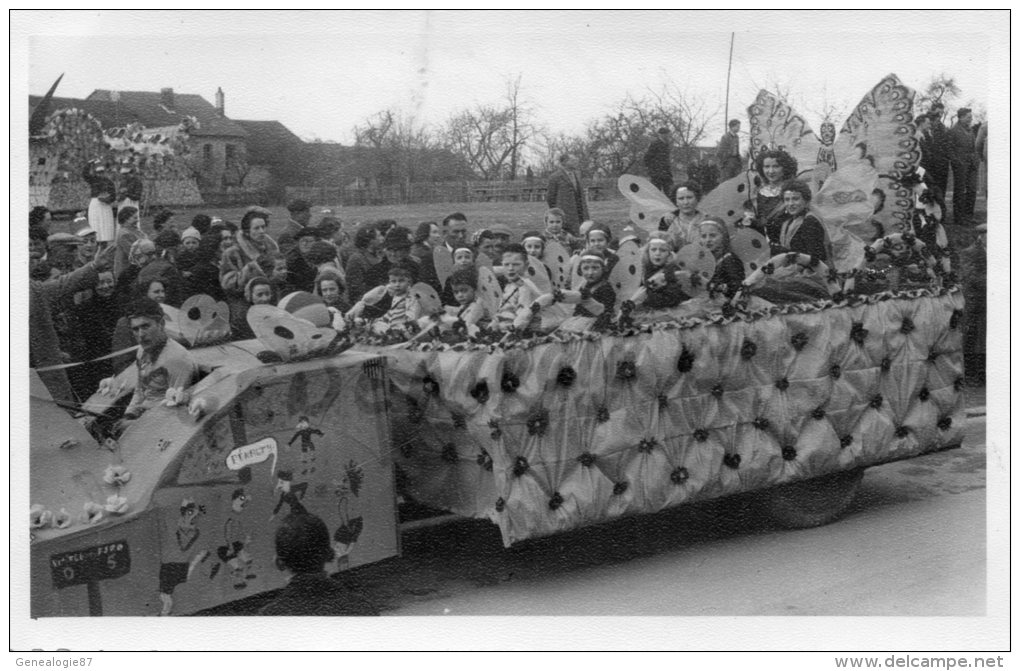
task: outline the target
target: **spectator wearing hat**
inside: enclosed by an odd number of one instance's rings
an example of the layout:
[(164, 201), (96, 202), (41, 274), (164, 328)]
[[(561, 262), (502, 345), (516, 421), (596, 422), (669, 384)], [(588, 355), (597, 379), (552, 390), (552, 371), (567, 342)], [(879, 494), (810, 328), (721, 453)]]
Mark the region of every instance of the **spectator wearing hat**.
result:
[[(54, 323), (54, 312), (62, 298), (93, 286), (97, 282), (98, 273), (109, 268), (112, 262), (113, 248), (108, 248), (93, 261), (81, 268), (56, 278), (43, 281), (29, 280), (29, 344), (30, 367), (42, 368), (66, 363)], [(66, 402), (74, 402), (76, 398), (69, 382), (65, 369), (38, 372), (40, 377), (55, 400)]]
[[(128, 268), (131, 262), (130, 254), (132, 245), (137, 241), (143, 239), (148, 239), (147, 235), (139, 229), (139, 212), (137, 208), (131, 207), (124, 207), (117, 213), (118, 228), (115, 245), (116, 251), (114, 258), (114, 274), (117, 279)], [(97, 238), (102, 242), (102, 235), (100, 231)], [(95, 228), (94, 223), (90, 217), (90, 224)]]
[(191, 226), (197, 230), (200, 235), (204, 235), (209, 231), (212, 224), (212, 218), (205, 214), (197, 214), (192, 218)]
[(172, 229), (166, 229), (157, 235), (154, 241), (157, 257), (140, 270), (138, 276), (138, 281), (144, 284), (151, 281), (158, 280), (162, 282), (166, 293), (165, 302), (174, 307), (180, 307), (184, 299), (184, 279), (176, 264), (177, 249), (180, 243), (180, 236)]
[(304, 227), (294, 234), (293, 241), (294, 245), (285, 255), (287, 265), (289, 281), (296, 291), (304, 291), (309, 292), (313, 291), (314, 282), (317, 272), (316, 266), (308, 259), (309, 255), (315, 243), (319, 241), (319, 235), (318, 230), (312, 227)]
[(957, 121), (948, 132), (949, 158), (953, 177), (953, 220), (955, 224), (965, 226), (973, 225), (973, 219), (977, 187), (979, 163), (974, 134), (971, 129), (972, 113), (971, 109), (963, 107), (957, 111)]
[(75, 269), (79, 246), (83, 245), (83, 240), (77, 236), (69, 233), (55, 233), (47, 236), (47, 261), (52, 271), (59, 275), (68, 273)]
[(559, 166), (550, 177), (547, 190), (546, 201), (549, 208), (560, 208), (564, 213), (563, 227), (572, 235), (576, 235), (579, 223), (589, 218), (588, 208), (585, 191), (578, 169), (578, 160), (575, 155), (567, 153), (559, 156)]
[(311, 205), (307, 200), (297, 199), (290, 202), (287, 208), (290, 216), (277, 240), (281, 252), (287, 255), (297, 242), (297, 234), (308, 227), (311, 217)]
[[(650, 144), (644, 156), (643, 161), (652, 184), (664, 194), (669, 195), (673, 182), (671, 162), (671, 134), (668, 128), (662, 127), (657, 130), (657, 137)], [(586, 215), (580, 219), (588, 219)]]
[(201, 241), (202, 235), (197, 228), (192, 226), (185, 229), (181, 234), (181, 243), (182, 251), (195, 251), (198, 247)]
[(730, 119), (727, 132), (721, 138), (717, 148), (716, 157), (720, 172), (720, 181), (725, 181), (740, 174), (742, 165), (739, 142), (739, 133), (741, 124), (738, 119)]
[(504, 249), (511, 244), (513, 234), (509, 227), (500, 224), (492, 227), (489, 230), (493, 237), (494, 241), (494, 259), (501, 259)]
[(347, 588), (338, 580), (328, 577), (324, 567), (335, 559), (335, 554), (326, 525), (319, 517), (306, 512), (288, 514), (277, 531), (275, 537), (276, 564), (279, 569), (291, 575), (287, 585), (274, 600), (261, 608), (258, 615), (269, 616), (375, 616), (379, 614), (378, 609), (361, 595)]
[(116, 241), (117, 231), (113, 206), (116, 196), (116, 188), (112, 180), (107, 176), (105, 166), (97, 161), (84, 165), (82, 176), (89, 185), (91, 197), (88, 208), (88, 220), (90, 224), (97, 232), (97, 238), (102, 248)]
[(347, 280), (348, 296), (353, 303), (359, 300), (371, 287), (369, 276), (372, 269), (381, 262), (380, 254), (384, 239), (377, 226), (371, 223), (366, 223), (357, 228), (354, 235), (354, 250), (347, 262), (344, 269)]
[[(98, 246), (97, 233), (83, 220), (75, 230), (75, 236), (82, 242), (77, 248), (77, 252), (75, 262), (75, 268), (82, 267), (93, 260), (98, 250)], [(76, 224), (80, 223), (76, 219)]]
[(412, 283), (417, 282), (420, 275), (420, 267), (410, 256), (412, 234), (408, 229), (398, 226), (394, 226), (387, 232), (382, 246), (384, 257), (379, 264), (373, 266), (368, 275), (369, 283), (373, 286), (386, 285), (389, 269), (399, 265), (402, 265), (410, 269), (413, 275)]

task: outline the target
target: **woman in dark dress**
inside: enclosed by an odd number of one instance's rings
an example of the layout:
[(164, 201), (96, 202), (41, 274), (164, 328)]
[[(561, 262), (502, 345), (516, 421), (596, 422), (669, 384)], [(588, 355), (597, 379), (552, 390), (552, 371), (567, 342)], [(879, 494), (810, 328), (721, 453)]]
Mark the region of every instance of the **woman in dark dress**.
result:
[(798, 180), (792, 180), (783, 185), (782, 190), (784, 205), (783, 213), (776, 218), (773, 232), (768, 236), (773, 254), (792, 252), (807, 254), (823, 262), (827, 262), (826, 237), (824, 226), (808, 209), (812, 196), (810, 188), (806, 183)]
[(771, 239), (770, 230), (775, 230), (775, 219), (782, 214), (783, 208), (782, 186), (787, 181), (795, 178), (797, 173), (797, 160), (781, 149), (762, 151), (757, 158), (755, 164), (761, 183), (756, 190), (754, 203), (756, 212), (755, 220), (749, 224)]

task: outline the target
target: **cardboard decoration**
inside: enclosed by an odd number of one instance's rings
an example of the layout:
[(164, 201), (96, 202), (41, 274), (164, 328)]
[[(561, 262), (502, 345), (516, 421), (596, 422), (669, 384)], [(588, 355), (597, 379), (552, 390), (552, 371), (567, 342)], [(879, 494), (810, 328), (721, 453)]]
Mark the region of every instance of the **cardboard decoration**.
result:
[(609, 281), (616, 293), (616, 302), (619, 304), (631, 298), (641, 285), (642, 277), (642, 264), (640, 248), (633, 244), (626, 244), (617, 251), (618, 261), (611, 270), (609, 276)]
[(770, 249), (767, 239), (760, 233), (747, 227), (738, 229), (731, 234), (730, 241), (730, 251), (744, 264), (745, 275), (749, 275), (767, 262), (771, 255)]
[(502, 289), (497, 278), (490, 268), (483, 266), (478, 268), (478, 279), (477, 296), (485, 307), (488, 314), (494, 315), (498, 312), (502, 297)]
[(454, 270), (454, 266), (451, 252), (443, 245), (433, 248), (432, 253), (433, 261), (436, 274), (440, 286), (444, 286)]
[(634, 175), (624, 174), (619, 177), (618, 182), (619, 191), (631, 202), (630, 217), (632, 222), (639, 227), (647, 231), (657, 230), (659, 220), (676, 209), (673, 203), (657, 188), (646, 178)]
[(198, 294), (190, 297), (182, 304), (178, 318), (179, 326), (185, 340), (190, 346), (198, 346), (210, 344), (227, 338), (230, 334), (229, 311), (228, 305), (224, 302), (218, 302), (208, 295)]
[(548, 240), (545, 246), (542, 260), (552, 273), (552, 283), (558, 288), (567, 288), (568, 284), (567, 280), (570, 269), (570, 254), (568, 250), (556, 240)]
[(261, 343), (287, 361), (324, 351), (338, 335), (336, 331), (327, 327), (318, 327), (306, 320), (299, 318), (276, 306), (262, 305), (254, 305), (248, 311), (247, 320), (256, 336)]
[(525, 271), (526, 277), (534, 283), (540, 294), (545, 294), (552, 291), (551, 271), (547, 267), (542, 261), (529, 255), (528, 258), (528, 267)]
[(181, 329), (179, 309), (166, 304), (160, 304), (164, 314), (164, 324), (165, 330), (168, 336), (178, 342), (182, 343), (186, 342), (183, 333)]
[(443, 307), (439, 296), (433, 287), (428, 284), (423, 282), (419, 282), (412, 286), (409, 293), (418, 301), (422, 309), (422, 315), (430, 315), (442, 311)]

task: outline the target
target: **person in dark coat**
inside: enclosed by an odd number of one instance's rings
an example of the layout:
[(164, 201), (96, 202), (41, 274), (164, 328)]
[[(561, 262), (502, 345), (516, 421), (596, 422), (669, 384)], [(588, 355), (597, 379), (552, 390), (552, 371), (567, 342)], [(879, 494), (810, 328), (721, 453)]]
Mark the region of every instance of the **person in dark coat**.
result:
[(933, 185), (937, 187), (942, 194), (947, 193), (950, 167), (948, 130), (942, 120), (944, 106), (940, 103), (934, 103), (928, 114), (931, 120), (928, 139), (922, 143), (922, 165), (926, 170)]
[(740, 153), (739, 140), (740, 121), (736, 119), (731, 119), (728, 125), (728, 132), (724, 134), (720, 140), (717, 150), (717, 161), (720, 171), (720, 181), (725, 181), (737, 176), (741, 172), (742, 164)]
[(673, 180), (670, 155), (671, 149), (671, 134), (667, 127), (658, 128), (657, 138), (651, 142), (644, 156), (643, 161), (652, 184), (668, 197), (672, 189)]
[(812, 196), (809, 185), (799, 180), (790, 180), (782, 186), (782, 195), (785, 208), (782, 215), (777, 218), (775, 229), (775, 237), (768, 237), (773, 255), (787, 252), (794, 252), (807, 254), (822, 262), (828, 262), (826, 235), (823, 224), (807, 210)]
[(974, 134), (971, 129), (972, 113), (969, 108), (960, 108), (957, 113), (957, 122), (948, 132), (949, 158), (953, 176), (953, 222), (958, 225), (968, 226), (973, 225), (973, 219), (977, 188), (979, 163)]
[[(47, 281), (29, 280), (29, 322), (30, 368), (44, 368), (65, 363), (54, 324), (53, 308), (62, 298), (95, 285), (99, 273), (112, 267), (113, 247), (107, 247), (94, 261), (72, 272)], [(39, 372), (41, 379), (55, 400), (74, 403), (75, 397), (65, 369)]]
[(302, 199), (297, 199), (288, 204), (289, 219), (286, 223), (283, 230), (277, 238), (277, 243), (282, 253), (286, 254), (297, 245), (297, 235), (309, 227), (311, 216), (311, 203)]
[(310, 513), (298, 513), (287, 516), (275, 534), (276, 563), (279, 569), (293, 574), (288, 584), (273, 601), (261, 608), (259, 615), (320, 616), (379, 616), (378, 608), (362, 596), (344, 585), (341, 581), (328, 577), (324, 566), (335, 559), (335, 554), (326, 525), (322, 519)]
[(309, 254), (313, 246), (319, 239), (318, 228), (306, 227), (294, 235), (293, 241), (295, 245), (284, 255), (287, 261), (288, 279), (294, 290), (312, 292), (317, 271), (316, 267), (309, 259)]
[(549, 208), (559, 208), (564, 212), (563, 227), (572, 235), (577, 235), (580, 223), (590, 218), (586, 198), (585, 190), (582, 184), (578, 170), (578, 162), (576, 157), (570, 154), (563, 154), (559, 159), (559, 168), (552, 174), (548, 185), (546, 201)]

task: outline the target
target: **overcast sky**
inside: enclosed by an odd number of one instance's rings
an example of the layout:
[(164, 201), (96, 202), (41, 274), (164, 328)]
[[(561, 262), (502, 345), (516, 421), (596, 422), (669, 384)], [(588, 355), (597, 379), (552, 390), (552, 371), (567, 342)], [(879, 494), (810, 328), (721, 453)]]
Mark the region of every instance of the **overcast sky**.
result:
[[(889, 71), (914, 88), (922, 88), (935, 73), (953, 75), (963, 92), (958, 104), (970, 102), (978, 109), (986, 107), (990, 79), (990, 44), (994, 38), (1008, 46), (1008, 16), (984, 12), (748, 12), (726, 13), (669, 11), (513, 12), (444, 12), (409, 10), (397, 12), (14, 12), (12, 25), (14, 53), (23, 44), (29, 93), (42, 95), (61, 73), (66, 73), (57, 95), (83, 98), (96, 88), (156, 91), (165, 86), (213, 100), (217, 87), (224, 89), (228, 116), (239, 119), (279, 120), (302, 138), (352, 142), (352, 127), (379, 110), (394, 106), (430, 122), (442, 122), (456, 109), (498, 100), (509, 76), (521, 74), (525, 98), (537, 108), (539, 120), (555, 131), (578, 132), (628, 93), (638, 95), (669, 80), (706, 101), (718, 114), (709, 135), (722, 133), (730, 32), (735, 33), (729, 115), (743, 117), (759, 88), (785, 84), (815, 128), (827, 103), (849, 108)], [(1008, 78), (1007, 64), (998, 76)]]

